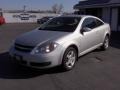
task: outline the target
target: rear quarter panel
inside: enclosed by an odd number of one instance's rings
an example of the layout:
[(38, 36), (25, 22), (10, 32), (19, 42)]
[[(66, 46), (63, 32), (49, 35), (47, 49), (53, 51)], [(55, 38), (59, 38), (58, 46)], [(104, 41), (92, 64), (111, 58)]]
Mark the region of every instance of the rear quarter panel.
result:
[(104, 41), (106, 35), (109, 34), (109, 37), (111, 35), (111, 31), (110, 26), (108, 23), (105, 23), (104, 26), (103, 32), (104, 30), (102, 41)]

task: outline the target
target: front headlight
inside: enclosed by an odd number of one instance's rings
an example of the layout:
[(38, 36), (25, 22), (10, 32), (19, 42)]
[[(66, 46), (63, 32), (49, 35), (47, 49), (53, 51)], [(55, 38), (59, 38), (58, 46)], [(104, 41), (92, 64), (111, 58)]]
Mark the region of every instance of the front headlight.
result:
[(59, 45), (57, 43), (53, 42), (47, 42), (49, 43), (45, 43), (39, 46), (35, 49), (35, 54), (42, 53), (49, 53), (56, 49), (56, 47)]

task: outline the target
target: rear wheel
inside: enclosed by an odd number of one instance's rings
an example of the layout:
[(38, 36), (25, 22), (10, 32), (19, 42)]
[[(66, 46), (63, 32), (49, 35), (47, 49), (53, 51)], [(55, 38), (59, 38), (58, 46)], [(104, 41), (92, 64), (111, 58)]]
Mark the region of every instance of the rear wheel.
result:
[(109, 45), (109, 36), (107, 35), (104, 40), (102, 47), (101, 45), (101, 50), (105, 50), (108, 49)]
[(65, 70), (70, 70), (74, 67), (77, 60), (77, 53), (76, 49), (72, 48), (74, 47), (69, 47), (65, 52), (63, 58), (62, 64), (62, 68)]

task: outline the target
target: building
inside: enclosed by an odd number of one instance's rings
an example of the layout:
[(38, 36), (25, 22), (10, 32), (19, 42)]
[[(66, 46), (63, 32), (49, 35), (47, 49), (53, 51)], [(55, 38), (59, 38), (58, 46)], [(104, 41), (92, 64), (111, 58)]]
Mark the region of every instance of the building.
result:
[(79, 1), (79, 3), (74, 6), (75, 12), (75, 13), (79, 14), (83, 14), (92, 15), (96, 16), (102, 19), (106, 22), (110, 24), (113, 31), (120, 31), (120, 0), (87, 0), (83, 1)]

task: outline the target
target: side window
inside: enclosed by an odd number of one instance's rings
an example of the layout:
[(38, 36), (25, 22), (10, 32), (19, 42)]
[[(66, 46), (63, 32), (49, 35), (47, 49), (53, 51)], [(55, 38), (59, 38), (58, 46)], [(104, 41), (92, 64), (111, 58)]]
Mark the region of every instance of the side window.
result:
[(86, 27), (92, 29), (96, 28), (96, 22), (94, 18), (86, 18), (83, 22), (82, 26), (83, 28)]
[(97, 19), (96, 20), (96, 26), (98, 27), (103, 25), (104, 23)]
[(87, 18), (83, 21), (82, 28), (88, 28), (93, 29), (103, 25), (104, 23), (101, 21), (95, 18)]

